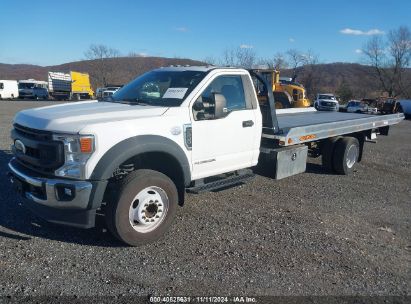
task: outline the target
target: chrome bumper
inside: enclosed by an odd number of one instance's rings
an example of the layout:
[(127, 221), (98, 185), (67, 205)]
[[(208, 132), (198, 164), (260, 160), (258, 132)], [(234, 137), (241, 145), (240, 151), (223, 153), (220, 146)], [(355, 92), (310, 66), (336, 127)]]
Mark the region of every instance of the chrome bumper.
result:
[[(29, 191), (22, 191), (23, 197), (35, 203), (54, 208), (63, 209), (79, 209), (83, 210), (87, 208), (89, 201), (92, 188), (92, 183), (85, 181), (79, 181), (63, 179), (52, 179), (32, 177), (25, 173), (14, 164), (15, 160), (13, 158), (8, 165), (11, 175), (11, 182), (15, 184), (17, 179), (22, 182), (37, 188), (42, 189), (44, 193), (44, 197), (38, 197), (36, 194)], [(63, 196), (69, 192), (70, 195)]]

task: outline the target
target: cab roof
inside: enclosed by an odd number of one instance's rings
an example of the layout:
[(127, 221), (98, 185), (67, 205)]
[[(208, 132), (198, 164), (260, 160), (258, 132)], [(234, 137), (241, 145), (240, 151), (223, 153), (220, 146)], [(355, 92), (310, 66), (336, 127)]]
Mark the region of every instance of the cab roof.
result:
[(233, 67), (226, 67), (209, 65), (205, 66), (182, 66), (176, 65), (178, 66), (174, 66), (162, 67), (154, 70), (157, 71), (191, 71), (208, 72), (215, 69), (239, 69), (241, 68)]

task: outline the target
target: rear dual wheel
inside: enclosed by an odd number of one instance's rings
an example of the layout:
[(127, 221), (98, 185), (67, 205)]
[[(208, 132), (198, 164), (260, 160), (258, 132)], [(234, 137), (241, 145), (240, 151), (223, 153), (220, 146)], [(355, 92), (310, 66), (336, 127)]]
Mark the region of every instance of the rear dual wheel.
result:
[(346, 175), (350, 174), (353, 170), (354, 165), (357, 163), (359, 156), (360, 151), (360, 147), (358, 139), (351, 137), (345, 137), (337, 141), (333, 158), (333, 166), (335, 171), (340, 174)]
[(336, 142), (342, 138), (340, 137), (333, 137), (325, 140), (322, 144), (321, 150), (322, 158), (322, 164), (324, 169), (329, 172), (333, 172), (334, 171), (333, 164), (333, 156)]
[(333, 171), (339, 174), (348, 175), (352, 173), (354, 165), (358, 162), (359, 157), (360, 153), (360, 147), (358, 139), (353, 137), (335, 137), (326, 140), (323, 144), (322, 151), (322, 161), (324, 168), (328, 171)]

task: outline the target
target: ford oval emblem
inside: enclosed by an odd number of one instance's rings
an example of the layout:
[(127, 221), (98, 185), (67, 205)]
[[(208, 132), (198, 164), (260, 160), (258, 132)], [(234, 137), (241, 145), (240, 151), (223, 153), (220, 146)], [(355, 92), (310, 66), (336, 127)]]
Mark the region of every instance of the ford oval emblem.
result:
[(23, 142), (22, 141), (17, 139), (16, 141), (15, 139), (14, 145), (16, 149), (16, 150), (24, 154), (26, 153), (26, 148)]
[(181, 127), (177, 126), (176, 126), (172, 128), (171, 129), (171, 134), (176, 135), (182, 134), (180, 133), (182, 132)]

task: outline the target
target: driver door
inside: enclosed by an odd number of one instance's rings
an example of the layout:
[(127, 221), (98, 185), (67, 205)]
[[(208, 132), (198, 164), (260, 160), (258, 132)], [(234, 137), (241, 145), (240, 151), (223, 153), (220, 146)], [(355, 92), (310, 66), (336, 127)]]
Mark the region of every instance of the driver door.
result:
[[(224, 75), (215, 78), (202, 93), (196, 102), (203, 104), (204, 109), (197, 111), (193, 105), (192, 140), (192, 178), (197, 179), (211, 176), (236, 170), (252, 166), (253, 156), (256, 152), (255, 150), (257, 133), (256, 130), (256, 114), (251, 103), (246, 101), (243, 83), (241, 75)], [(226, 108), (221, 118), (214, 115), (213, 102), (213, 94), (217, 94), (224, 96), (226, 103)]]

